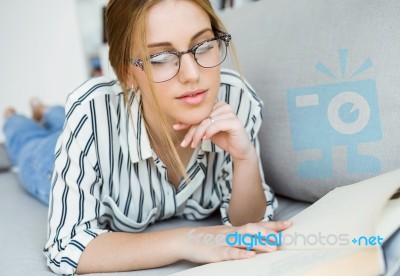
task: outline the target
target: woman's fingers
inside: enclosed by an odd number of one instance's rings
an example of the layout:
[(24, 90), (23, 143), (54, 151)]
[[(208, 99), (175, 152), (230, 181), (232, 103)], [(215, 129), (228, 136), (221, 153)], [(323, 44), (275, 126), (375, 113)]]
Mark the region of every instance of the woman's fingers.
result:
[(234, 119), (236, 119), (234, 115), (230, 113), (224, 113), (216, 116), (213, 116), (202, 122), (193, 134), (192, 141), (193, 139), (193, 147), (197, 147), (197, 146), (201, 141), (206, 139), (210, 139), (216, 134), (222, 131), (229, 131), (233, 127), (235, 123)]
[(282, 237), (279, 231), (290, 227), (291, 221), (276, 221), (274, 222), (267, 222), (249, 223), (239, 227), (225, 226), (217, 226), (198, 228), (190, 231), (190, 242), (191, 246), (197, 246), (196, 254), (189, 254), (188, 259), (195, 262), (213, 262), (225, 260), (231, 260), (249, 258), (255, 256), (257, 252), (274, 252), (282, 242)]
[(187, 132), (183, 140), (180, 145), (183, 147), (185, 147), (191, 144), (192, 142), (192, 138), (198, 127), (198, 125), (192, 125), (190, 129)]
[(256, 254), (256, 252), (238, 248), (232, 247), (227, 247), (229, 248), (225, 248), (225, 250), (223, 260), (234, 260), (250, 258), (255, 256)]
[(242, 226), (238, 228), (236, 232), (231, 233), (227, 235), (227, 239), (226, 241), (230, 246), (234, 246), (248, 250), (253, 250), (257, 252), (272, 252), (277, 250), (277, 246), (281, 245), (282, 241), (282, 236), (278, 233), (288, 228), (292, 225), (291, 221), (276, 221), (262, 222), (264, 221), (257, 223), (249, 223)]
[(196, 248), (196, 252), (194, 252), (186, 257), (186, 259), (192, 262), (199, 263), (210, 263), (231, 260), (236, 260), (250, 258), (255, 256), (257, 252), (239, 248), (233, 247), (219, 247), (215, 248), (209, 247), (203, 247), (201, 248)]
[(227, 103), (223, 101), (219, 101), (215, 103), (213, 107), (212, 111), (214, 111), (220, 107), (226, 104)]
[(211, 113), (212, 116), (217, 116), (224, 113), (234, 113), (234, 112), (231, 106), (225, 102), (217, 102), (219, 103), (215, 104)]
[[(187, 124), (177, 121), (176, 122), (173, 126), (172, 126), (174, 130), (181, 130), (190, 128), (192, 125)], [(219, 109), (218, 108), (222, 106), (224, 106), (225, 102), (217, 102), (213, 107), (213, 108), (212, 112)], [(219, 111), (217, 112), (219, 113), (215, 113), (214, 116), (221, 112)]]
[[(182, 147), (185, 147), (189, 145), (193, 148), (198, 146), (202, 140), (206, 139), (210, 139), (212, 136), (221, 131), (227, 131), (235, 125), (234, 123), (237, 118), (232, 109), (226, 102), (220, 101), (215, 104), (211, 113), (209, 117), (204, 119), (200, 124), (196, 125), (189, 125), (179, 122), (173, 125), (174, 130), (182, 130), (190, 128), (186, 134), (184, 139), (181, 144)], [(232, 122), (227, 120), (233, 120)]]
[(213, 113), (206, 119), (201, 122), (196, 128), (195, 132), (190, 132), (186, 135), (185, 140), (191, 141), (190, 145), (194, 148), (198, 146), (202, 140), (210, 139), (216, 134), (220, 132), (230, 132), (234, 129), (243, 127), (237, 118), (235, 114), (231, 112), (222, 112), (217, 115)]
[[(231, 245), (236, 245), (242, 248), (246, 248), (248, 250), (254, 250), (260, 252), (271, 252), (276, 250), (278, 245), (282, 242), (279, 233), (275, 229), (264, 226), (267, 224), (260, 222), (258, 223), (249, 223), (238, 228), (238, 230), (232, 234), (227, 235), (227, 242), (231, 242), (230, 246)], [(281, 228), (275, 227), (279, 230)]]
[(275, 231), (279, 232), (284, 230), (292, 226), (292, 222), (288, 220), (286, 221), (269, 221), (267, 222), (263, 221), (259, 223), (262, 224), (266, 227)]

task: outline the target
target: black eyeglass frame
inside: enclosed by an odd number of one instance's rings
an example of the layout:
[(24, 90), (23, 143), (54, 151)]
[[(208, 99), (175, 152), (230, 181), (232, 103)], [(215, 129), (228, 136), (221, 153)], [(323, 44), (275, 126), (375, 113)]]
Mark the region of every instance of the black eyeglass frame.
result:
[[(206, 67), (199, 64), (196, 58), (195, 53), (197, 49), (205, 43), (220, 39), (221, 39), (224, 44), (225, 42), (226, 48), (228, 48), (230, 40), (231, 40), (231, 35), (227, 33), (220, 32), (219, 35), (218, 35), (213, 38), (208, 39), (201, 42), (195, 45), (191, 48), (186, 51), (178, 52), (180, 51), (165, 51), (151, 55), (150, 55), (149, 59), (164, 54), (173, 54), (177, 56), (179, 61), (179, 67), (175, 75), (168, 79), (163, 81), (155, 82), (158, 83), (165, 82), (175, 77), (178, 73), (180, 69), (180, 64), (181, 58), (184, 54), (191, 53), (192, 53), (193, 57), (197, 64), (203, 68), (212, 68), (217, 66), (221, 64), (225, 59), (227, 55), (227, 51), (224, 57), (221, 61), (220, 63), (210, 67)], [(129, 61), (133, 65), (140, 68), (144, 71), (144, 68), (142, 59), (133, 59)]]

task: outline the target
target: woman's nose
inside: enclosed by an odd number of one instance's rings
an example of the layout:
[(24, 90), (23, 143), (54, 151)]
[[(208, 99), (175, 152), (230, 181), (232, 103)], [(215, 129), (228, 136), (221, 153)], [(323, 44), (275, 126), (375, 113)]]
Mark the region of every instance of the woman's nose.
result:
[(201, 76), (200, 67), (196, 61), (195, 60), (193, 54), (189, 53), (181, 56), (180, 65), (180, 69), (178, 73), (179, 80), (182, 82), (197, 82), (200, 78)]

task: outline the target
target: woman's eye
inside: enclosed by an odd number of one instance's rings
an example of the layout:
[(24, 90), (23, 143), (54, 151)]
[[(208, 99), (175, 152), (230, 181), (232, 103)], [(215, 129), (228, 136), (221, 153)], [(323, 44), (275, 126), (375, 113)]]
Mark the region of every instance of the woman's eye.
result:
[(174, 62), (176, 58), (175, 55), (171, 54), (162, 54), (160, 55), (154, 56), (150, 58), (150, 63), (153, 65), (160, 65), (172, 62)]
[(200, 54), (205, 53), (213, 49), (215, 46), (214, 44), (210, 42), (206, 42), (199, 46), (196, 50), (196, 54)]

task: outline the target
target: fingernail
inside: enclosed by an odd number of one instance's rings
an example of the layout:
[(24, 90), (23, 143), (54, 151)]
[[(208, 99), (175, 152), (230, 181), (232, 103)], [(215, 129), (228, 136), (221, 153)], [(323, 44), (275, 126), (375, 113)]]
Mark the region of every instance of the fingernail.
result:
[(181, 147), (185, 147), (186, 146), (186, 142), (187, 141), (183, 140), (180, 145)]
[(288, 226), (292, 224), (292, 222), (290, 221), (284, 221), (284, 224)]
[(202, 140), (206, 140), (206, 135), (204, 135), (202, 139)]
[(195, 147), (195, 143), (193, 142), (192, 141), (191, 147), (194, 148)]

